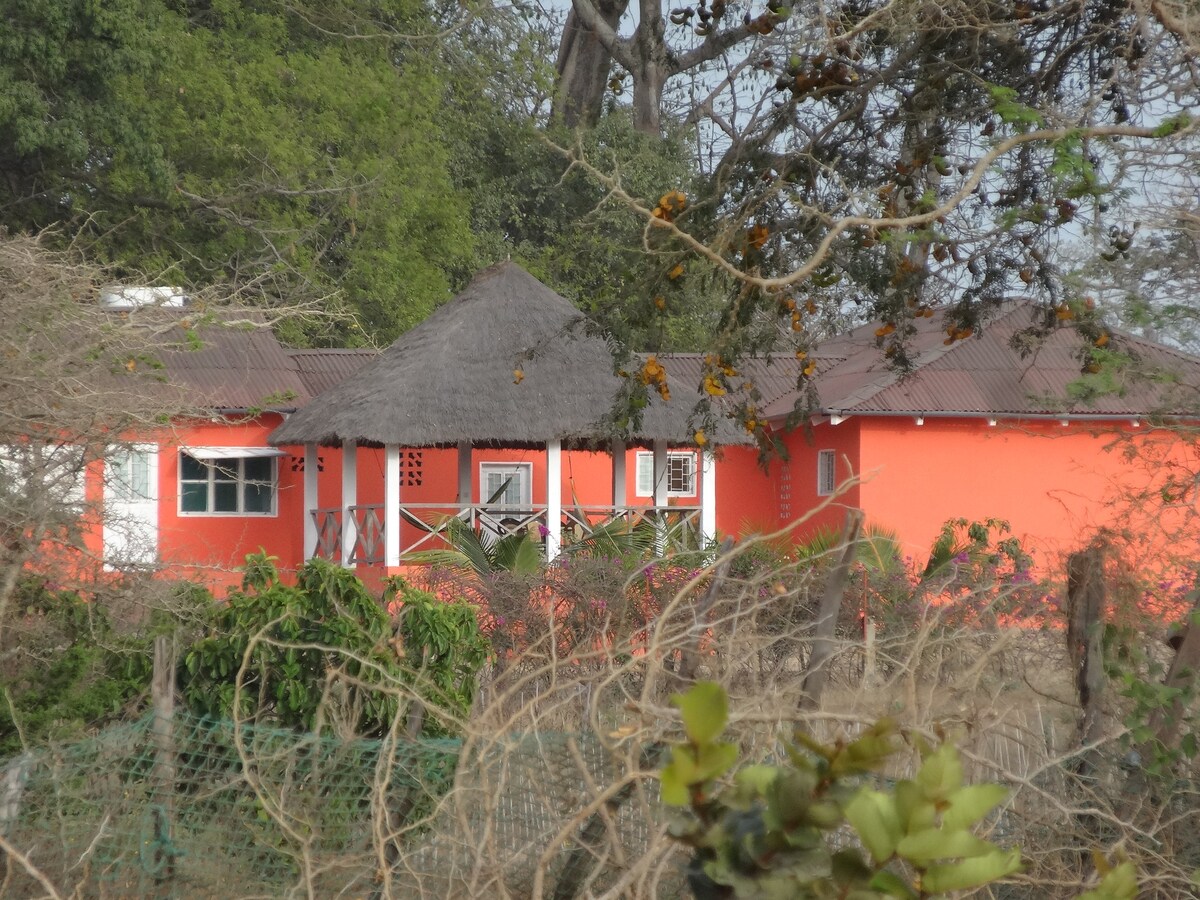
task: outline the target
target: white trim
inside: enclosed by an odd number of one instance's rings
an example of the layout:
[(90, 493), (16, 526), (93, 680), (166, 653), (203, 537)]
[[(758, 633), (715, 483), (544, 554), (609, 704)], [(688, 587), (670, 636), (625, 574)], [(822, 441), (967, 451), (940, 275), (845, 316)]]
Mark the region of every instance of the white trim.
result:
[[(664, 481), (668, 489), (666, 493), (666, 497), (695, 497), (697, 493), (697, 471), (696, 452), (689, 450), (667, 451)], [(636, 455), (635, 472), (635, 497), (654, 497), (654, 453), (650, 451), (638, 451)], [(690, 471), (691, 491), (669, 491), (670, 479), (670, 468), (672, 460), (687, 457), (691, 462)]]
[(461, 505), (470, 505), (472, 501), (472, 468), (473, 444), (469, 441), (459, 441), (457, 448), (457, 502)]
[(836, 473), (836, 451), (832, 449), (818, 450), (817, 459), (817, 470), (816, 474), (817, 482), (816, 492), (817, 496), (828, 496), (834, 493), (837, 484)]
[(352, 569), (354, 547), (357, 537), (356, 522), (352, 508), (357, 505), (357, 443), (353, 441), (343, 442), (342, 453), (341, 494), (342, 508), (340, 545), (341, 543), (341, 566)]
[(611, 496), (613, 508), (624, 508), (627, 504), (626, 442), (616, 437), (610, 444), (610, 449), (612, 484), (612, 492)]
[(229, 458), (246, 458), (281, 457), (289, 455), (285, 452), (274, 448), (264, 447), (249, 447), (245, 446), (225, 447), (210, 446), (200, 447), (184, 446), (179, 449), (196, 460), (205, 461)]
[(716, 521), (716, 461), (711, 451), (703, 451), (701, 459), (701, 497), (700, 539), (702, 548), (715, 543), (717, 534)]
[[(110, 445), (105, 451), (103, 480), (104, 508), (102, 520), (102, 538), (104, 570), (111, 571), (132, 566), (149, 566), (158, 562), (159, 548), (159, 447), (155, 444)], [(123, 490), (120, 477), (113, 469), (113, 461), (116, 454), (124, 454), (132, 461), (135, 455), (140, 456), (145, 466), (146, 489), (144, 493), (136, 489), (134, 485), (125, 484)]]
[(401, 520), (400, 516), (401, 502), (401, 463), (399, 446), (395, 444), (385, 444), (384, 512), (384, 563), (386, 567), (399, 567), (401, 552)]
[(305, 561), (313, 559), (317, 551), (318, 536), (317, 525), (312, 512), (319, 507), (318, 490), (318, 476), (320, 463), (317, 444), (307, 442), (304, 446), (304, 462), (303, 473), (304, 541), (303, 556)]
[(562, 544), (562, 461), (561, 440), (552, 440), (547, 442), (547, 462), (546, 473), (547, 489), (545, 554), (548, 562), (554, 561), (560, 553)]

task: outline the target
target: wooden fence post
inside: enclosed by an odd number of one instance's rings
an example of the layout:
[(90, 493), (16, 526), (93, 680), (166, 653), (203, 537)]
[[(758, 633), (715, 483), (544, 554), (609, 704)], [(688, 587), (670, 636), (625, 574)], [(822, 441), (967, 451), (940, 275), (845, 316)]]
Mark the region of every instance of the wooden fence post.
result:
[[(1082, 711), (1080, 730), (1080, 745), (1089, 745), (1101, 739), (1103, 728), (1103, 698), (1105, 683), (1102, 648), (1106, 594), (1103, 553), (1100, 547), (1094, 546), (1068, 557), (1068, 608), (1067, 641), (1077, 693)], [(1077, 771), (1081, 775), (1089, 774), (1093, 767), (1092, 751), (1087, 758), (1081, 757)]]
[(862, 510), (852, 509), (847, 512), (847, 516), (841, 539), (841, 553), (828, 579), (820, 603), (812, 647), (805, 673), (799, 705), (800, 709), (817, 709), (827, 680), (829, 664), (834, 654), (837, 623), (850, 573), (850, 569), (857, 553), (858, 541), (864, 517)]
[(155, 637), (151, 691), (153, 710), (152, 732), (154, 748), (154, 761), (151, 783), (157, 801), (154, 805), (154, 876), (159, 895), (169, 897), (174, 874), (175, 850), (173, 842), (174, 796), (176, 785), (176, 753), (173, 730), (174, 722), (175, 648), (173, 636), (159, 635)]

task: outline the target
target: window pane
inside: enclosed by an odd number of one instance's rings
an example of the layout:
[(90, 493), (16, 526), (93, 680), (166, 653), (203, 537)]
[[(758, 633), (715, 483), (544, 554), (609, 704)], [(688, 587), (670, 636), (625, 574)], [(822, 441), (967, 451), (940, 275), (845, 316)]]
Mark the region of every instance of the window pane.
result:
[(687, 495), (695, 495), (694, 472), (694, 456), (688, 452), (687, 454), (671, 454), (668, 459), (668, 490), (670, 494)]
[(238, 512), (237, 502), (238, 486), (236, 482), (217, 481), (213, 487), (213, 512)]
[(208, 487), (206, 483), (196, 483), (182, 483), (181, 488), (181, 511), (186, 512), (207, 512)]
[(213, 466), (214, 480), (219, 481), (236, 481), (238, 477), (238, 466), (239, 460), (235, 459), (218, 459), (211, 462)]
[(636, 467), (635, 490), (636, 495), (646, 497), (653, 495), (653, 454), (639, 451), (636, 456)]
[(207, 481), (208, 477), (208, 468), (205, 464), (186, 454), (180, 454), (180, 475), (181, 479), (189, 481)]
[(272, 478), (272, 458), (247, 458), (242, 461), (245, 480), (250, 481), (270, 482)]
[(244, 490), (244, 506), (243, 511), (247, 513), (271, 513), (273, 490), (269, 484), (259, 483), (246, 483)]

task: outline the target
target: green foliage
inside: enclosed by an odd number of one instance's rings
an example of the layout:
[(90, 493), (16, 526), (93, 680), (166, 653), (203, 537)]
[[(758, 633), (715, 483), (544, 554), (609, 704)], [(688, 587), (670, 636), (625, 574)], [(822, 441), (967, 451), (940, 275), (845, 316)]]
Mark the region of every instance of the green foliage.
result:
[(944, 524), (933, 546), (924, 574), (928, 577), (945, 570), (952, 565), (966, 566), (974, 571), (983, 568), (993, 568), (1004, 563), (1010, 564), (1020, 571), (1027, 571), (1033, 560), (1024, 550), (1016, 537), (1005, 537), (1011, 533), (1011, 525), (1003, 519), (990, 518), (980, 521), (970, 521), (964, 518), (950, 519)]
[(544, 564), (539, 545), (524, 531), (505, 535), (488, 543), (466, 523), (454, 516), (446, 520), (443, 532), (452, 549), (421, 551), (406, 556), (406, 562), (455, 567), (471, 570), (480, 577), (488, 577), (500, 571), (525, 576), (536, 575)]
[[(153, 620), (130, 631), (118, 628), (99, 602), (87, 602), (75, 592), (53, 588), (40, 578), (24, 578), (8, 605), (2, 632), (0, 679), (5, 694), (0, 699), (0, 758), (21, 750), (23, 740), (34, 746), (52, 739), (69, 739), (122, 717), (146, 698), (150, 684), (153, 634), (159, 624)], [(193, 600), (198, 607), (209, 601), (207, 594)]]
[[(231, 2), (211, 5), (163, 0), (122, 0), (106, 4), (21, 0), (0, 38), (0, 158), (8, 177), (0, 188), (0, 223), (21, 231), (62, 223), (64, 240), (75, 238), (118, 273), (147, 271), (179, 283), (242, 285), (253, 279), (265, 294), (290, 301), (324, 299), (339, 289), (368, 332), (385, 341), (423, 318), (450, 290), (450, 273), (468, 262), (471, 244), (465, 203), (451, 183), (444, 133), (453, 126), (444, 109), (435, 56), (415, 50), (396, 37), (426, 28), (425, 7), (415, 0), (385, 0), (367, 17), (351, 6), (306, 2), (281, 6)], [(347, 40), (341, 35), (358, 32), (364, 40)]]
[[(400, 600), (399, 625), (403, 654), (418, 692), (433, 703), (436, 709), (450, 713), (452, 719), (465, 719), (474, 698), (478, 673), (491, 655), (490, 644), (480, 631), (477, 608), (465, 602), (448, 603), (437, 599), (433, 594), (415, 589), (402, 579), (391, 579), (387, 600)], [(424, 731), (431, 736), (451, 732), (435, 718)]]
[[(661, 773), (663, 800), (671, 805), (690, 807), (690, 815), (672, 831), (676, 838), (694, 849), (687, 877), (696, 896), (852, 898), (916, 898), (969, 890), (1007, 878), (1021, 869), (1020, 850), (1003, 850), (972, 832), (1007, 799), (1007, 790), (995, 784), (964, 785), (958, 753), (949, 743), (933, 748), (920, 744), (923, 762), (915, 778), (898, 781), (888, 792), (861, 785), (860, 777), (879, 770), (897, 750), (896, 725), (884, 719), (855, 740), (826, 746), (798, 731), (784, 747), (788, 763), (745, 765), (724, 785), (717, 784), (737, 763), (737, 745), (717, 740), (727, 721), (727, 697), (718, 684), (702, 683), (672, 700), (680, 708), (687, 741), (673, 747), (671, 759)], [(849, 823), (863, 846), (835, 849), (834, 833)]]
[[(648, 253), (643, 243), (644, 222), (579, 169), (569, 169), (565, 160), (545, 145), (531, 120), (497, 122), (503, 110), (491, 109), (472, 115), (458, 139), (462, 184), (473, 205), (473, 225), (486, 263), (510, 255), (590, 315), (596, 323), (633, 349), (698, 350), (707, 346), (714, 331), (720, 292), (709, 278), (668, 279), (667, 274), (674, 264), (658, 245)], [(567, 146), (577, 143), (584, 156), (603, 171), (619, 171), (623, 189), (651, 209), (663, 194), (677, 190), (695, 196), (699, 181), (683, 131), (655, 138), (636, 131), (626, 109), (605, 116), (596, 128), (575, 136), (553, 135)], [(708, 214), (699, 209), (688, 215)]]
[[(424, 719), (425, 733), (441, 734), (455, 716), (465, 715), (474, 691), (474, 677), (487, 657), (487, 645), (479, 633), (473, 608), (463, 603), (442, 603), (403, 584), (393, 585), (384, 602), (399, 601), (402, 609), (397, 623), (352, 573), (319, 560), (310, 561), (297, 574), (296, 585), (282, 584), (269, 558), (261, 554), (248, 557), (244, 588), (216, 613), (208, 635), (194, 644), (184, 656), (181, 677), (183, 696), (196, 713), (217, 717), (231, 716), (241, 669), (240, 715), (299, 729), (313, 729), (325, 717), (338, 717), (359, 734), (378, 735), (387, 731), (396, 715), (408, 711), (400, 705), (406, 684), (431, 705), (434, 714)], [(440, 708), (451, 718), (436, 715)]]

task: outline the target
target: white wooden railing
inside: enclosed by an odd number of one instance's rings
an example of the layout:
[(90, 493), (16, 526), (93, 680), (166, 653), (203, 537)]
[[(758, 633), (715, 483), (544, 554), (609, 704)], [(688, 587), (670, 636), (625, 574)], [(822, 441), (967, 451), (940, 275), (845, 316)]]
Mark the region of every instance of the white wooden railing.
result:
[[(511, 506), (471, 504), (408, 503), (400, 506), (400, 519), (406, 535), (415, 533), (415, 538), (401, 547), (402, 556), (426, 550), (450, 549), (449, 522), (459, 519), (485, 541), (523, 533), (543, 544), (548, 531), (546, 505)], [(651, 530), (654, 549), (661, 555), (667, 551), (702, 549), (700, 506), (645, 506), (625, 507), (589, 505), (562, 507), (562, 545), (566, 547), (581, 542), (603, 530), (628, 531), (644, 527)], [(351, 506), (355, 521), (355, 542), (350, 562), (354, 564), (378, 565), (384, 561), (385, 526), (382, 503)], [(309, 511), (316, 525), (317, 543), (315, 556), (340, 562), (342, 551), (342, 508), (320, 508)]]

